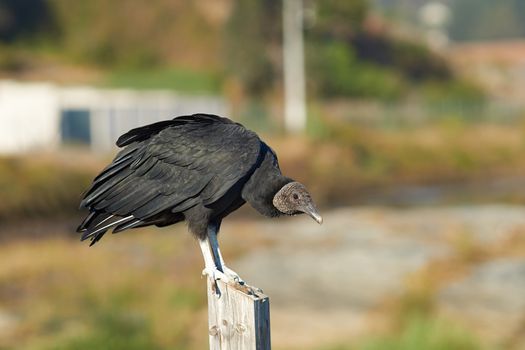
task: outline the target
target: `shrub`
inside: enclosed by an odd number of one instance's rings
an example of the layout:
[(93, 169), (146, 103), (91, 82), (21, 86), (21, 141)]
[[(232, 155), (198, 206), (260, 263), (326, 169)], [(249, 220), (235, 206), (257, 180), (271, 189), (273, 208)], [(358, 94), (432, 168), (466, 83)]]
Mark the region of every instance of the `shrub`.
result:
[(343, 43), (333, 42), (329, 44), (318, 45), (313, 45), (309, 48), (308, 57), (308, 69), (315, 83), (314, 89), (321, 95), (328, 97), (348, 96), (367, 97), (376, 97), (390, 99), (395, 98), (400, 96), (404, 90), (404, 86), (402, 80), (396, 73), (374, 65), (362, 62), (357, 60), (352, 48)]

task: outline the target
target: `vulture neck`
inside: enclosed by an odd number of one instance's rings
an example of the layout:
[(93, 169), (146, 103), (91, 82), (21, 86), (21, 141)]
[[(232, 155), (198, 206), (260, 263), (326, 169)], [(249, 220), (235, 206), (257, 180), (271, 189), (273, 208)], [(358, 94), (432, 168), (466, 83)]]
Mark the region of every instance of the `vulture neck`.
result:
[(277, 159), (269, 147), (266, 146), (267, 150), (259, 167), (254, 172), (244, 186), (242, 193), (242, 198), (261, 214), (270, 217), (276, 217), (284, 214), (275, 208), (273, 204), (273, 199), (276, 193), (285, 185), (293, 181), (293, 180), (282, 175), (278, 165)]

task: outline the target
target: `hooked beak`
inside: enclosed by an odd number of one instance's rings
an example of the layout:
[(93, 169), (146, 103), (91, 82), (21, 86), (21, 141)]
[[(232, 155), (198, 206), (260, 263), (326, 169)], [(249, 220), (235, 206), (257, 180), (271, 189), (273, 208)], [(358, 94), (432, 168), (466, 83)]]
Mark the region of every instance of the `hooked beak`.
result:
[(317, 209), (313, 203), (308, 203), (305, 207), (303, 211), (303, 212), (307, 214), (312, 218), (319, 224), (321, 224), (323, 223), (323, 219), (321, 215), (319, 213)]

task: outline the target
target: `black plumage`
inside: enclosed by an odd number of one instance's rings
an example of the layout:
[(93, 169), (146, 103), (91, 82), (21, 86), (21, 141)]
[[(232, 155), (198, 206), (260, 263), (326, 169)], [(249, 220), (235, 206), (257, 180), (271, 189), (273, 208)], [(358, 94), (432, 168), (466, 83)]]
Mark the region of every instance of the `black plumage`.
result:
[[(296, 183), (281, 174), (275, 152), (261, 140), (255, 133), (228, 119), (206, 114), (188, 115), (134, 129), (123, 135), (117, 140), (117, 146), (124, 147), (112, 162), (96, 177), (81, 202), (81, 206), (91, 211), (78, 228), (78, 232), (83, 232), (82, 240), (91, 239), (91, 244), (95, 243), (110, 229), (115, 233), (131, 228), (153, 225), (166, 226), (185, 220), (191, 232), (202, 241), (206, 238), (208, 226), (214, 225), (218, 228), (223, 218), (247, 202), (263, 215), (274, 216), (306, 212), (320, 222), (320, 217), (303, 185), (293, 193), (295, 199), (277, 198), (277, 192), (291, 196), (292, 185), (288, 191), (281, 191), (287, 184)], [(302, 191), (304, 195), (297, 200), (296, 195)]]

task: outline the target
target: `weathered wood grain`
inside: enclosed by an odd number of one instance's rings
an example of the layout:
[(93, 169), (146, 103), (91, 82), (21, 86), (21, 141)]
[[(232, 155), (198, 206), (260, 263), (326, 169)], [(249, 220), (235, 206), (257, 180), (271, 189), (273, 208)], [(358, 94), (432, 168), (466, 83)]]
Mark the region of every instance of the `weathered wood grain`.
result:
[(209, 341), (211, 350), (267, 350), (271, 349), (270, 335), (269, 298), (265, 295), (258, 292), (254, 292), (255, 288), (227, 284), (221, 281), (217, 281), (217, 285), (220, 291), (220, 296), (215, 291), (215, 285), (207, 279), (208, 308), (209, 326)]

